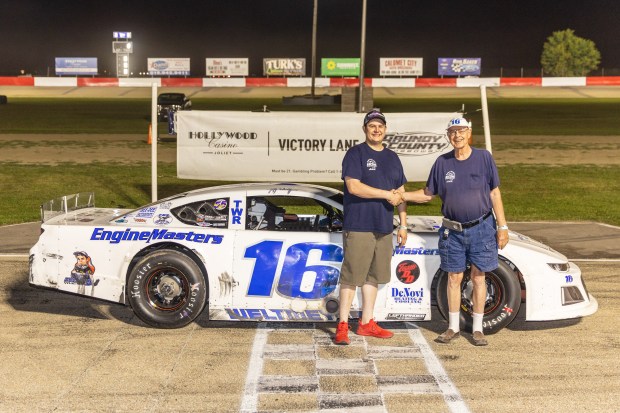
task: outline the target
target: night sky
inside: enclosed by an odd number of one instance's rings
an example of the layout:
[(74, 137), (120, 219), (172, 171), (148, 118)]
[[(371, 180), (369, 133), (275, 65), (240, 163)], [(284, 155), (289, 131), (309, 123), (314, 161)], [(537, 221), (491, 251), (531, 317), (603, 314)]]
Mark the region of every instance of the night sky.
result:
[[(131, 58), (131, 69), (135, 75), (146, 70), (148, 57), (190, 57), (192, 77), (205, 77), (205, 57), (249, 57), (250, 76), (262, 76), (262, 58), (267, 57), (306, 57), (307, 75), (310, 76), (313, 0), (230, 0), (176, 1), (16, 0), (0, 0), (0, 76), (15, 76), (22, 70), (39, 76), (54, 75), (54, 57), (97, 57), (100, 74), (115, 75), (115, 56), (112, 52), (112, 31), (132, 31), (135, 51)], [(534, 75), (539, 68), (543, 42), (555, 31), (572, 28), (578, 36), (594, 41), (602, 56), (601, 68), (620, 70), (620, 0), (579, 1), (575, 0), (555, 1), (550, 0), (442, 1), (367, 0), (368, 7), (366, 41), (365, 77), (379, 76), (379, 57), (423, 57), (425, 77), (437, 77), (437, 57), (482, 57), (482, 76), (499, 76), (501, 66), (504, 76), (517, 75), (520, 68), (526, 68), (526, 75)], [(321, 58), (360, 57), (362, 0), (318, 0), (317, 71), (319, 75)]]

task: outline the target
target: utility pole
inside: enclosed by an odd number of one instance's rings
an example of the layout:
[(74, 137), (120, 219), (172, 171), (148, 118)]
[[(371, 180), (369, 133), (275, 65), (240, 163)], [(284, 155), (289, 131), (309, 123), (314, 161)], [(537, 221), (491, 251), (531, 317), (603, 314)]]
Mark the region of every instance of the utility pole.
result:
[(359, 90), (359, 101), (358, 112), (364, 112), (365, 110), (363, 103), (363, 95), (364, 73), (365, 47), (366, 18), (367, 0), (363, 0), (362, 22), (361, 41), (360, 64)]
[(318, 4), (318, 0), (314, 0), (313, 18), (312, 41), (312, 56), (311, 61), (312, 59), (311, 65), (312, 63), (311, 72), (311, 95), (314, 99), (315, 94), (316, 58), (316, 46), (317, 24)]

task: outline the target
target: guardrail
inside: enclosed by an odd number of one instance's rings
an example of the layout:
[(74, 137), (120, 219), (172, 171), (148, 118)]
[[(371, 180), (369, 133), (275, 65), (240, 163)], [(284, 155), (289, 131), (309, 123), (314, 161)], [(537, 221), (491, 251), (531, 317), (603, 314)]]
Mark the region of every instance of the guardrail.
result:
[[(159, 87), (311, 87), (312, 80), (308, 77), (298, 78), (166, 78), (115, 78), (61, 77), (0, 77), (0, 86), (57, 87), (152, 87), (153, 82)], [(595, 77), (525, 77), (453, 78), (364, 78), (364, 86), (369, 87), (413, 88), (436, 87), (478, 87), (482, 86), (493, 87), (535, 86), (546, 87), (587, 86), (620, 86), (620, 76), (599, 76)], [(321, 88), (332, 87), (359, 87), (359, 78), (322, 78), (315, 78), (315, 87)]]

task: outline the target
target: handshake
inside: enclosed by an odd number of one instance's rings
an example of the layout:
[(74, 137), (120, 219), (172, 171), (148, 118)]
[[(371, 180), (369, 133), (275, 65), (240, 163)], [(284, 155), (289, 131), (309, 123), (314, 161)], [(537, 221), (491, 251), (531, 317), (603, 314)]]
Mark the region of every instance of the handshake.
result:
[(386, 199), (391, 205), (396, 206), (400, 205), (401, 203), (409, 201), (417, 203), (425, 203), (431, 201), (433, 198), (433, 196), (427, 193), (424, 189), (420, 189), (415, 191), (409, 192), (405, 192), (403, 187), (397, 189), (393, 189), (390, 191), (386, 191)]
[(389, 194), (386, 199), (391, 205), (396, 206), (397, 206), (406, 201), (404, 193), (404, 190), (393, 189), (390, 191), (388, 191)]

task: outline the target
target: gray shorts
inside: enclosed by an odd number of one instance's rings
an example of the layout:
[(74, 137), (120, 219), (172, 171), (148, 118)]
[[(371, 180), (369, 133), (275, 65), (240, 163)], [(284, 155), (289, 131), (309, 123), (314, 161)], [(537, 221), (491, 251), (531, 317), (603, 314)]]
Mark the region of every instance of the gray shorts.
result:
[(341, 268), (340, 281), (341, 284), (356, 286), (360, 287), (367, 283), (378, 284), (384, 284), (389, 282), (391, 278), (390, 270), (393, 249), (392, 238), (392, 234), (385, 234), (369, 232), (364, 232), (344, 231), (343, 236), (343, 240), (344, 260)]

